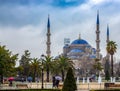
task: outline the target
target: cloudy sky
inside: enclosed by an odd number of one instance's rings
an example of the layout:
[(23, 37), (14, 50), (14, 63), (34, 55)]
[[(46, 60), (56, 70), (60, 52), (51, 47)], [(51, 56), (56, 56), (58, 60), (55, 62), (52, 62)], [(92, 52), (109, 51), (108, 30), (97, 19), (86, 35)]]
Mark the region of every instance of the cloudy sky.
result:
[(107, 54), (105, 49), (106, 45), (106, 34), (107, 24), (109, 24), (110, 32), (110, 40), (111, 40), (115, 41), (118, 45), (118, 49), (116, 54), (115, 55), (116, 58), (119, 59), (120, 49), (120, 9), (120, 0), (0, 0), (0, 39), (1, 45), (6, 45), (8, 49), (9, 49), (14, 53), (19, 53), (21, 57), (24, 52), (24, 50), (28, 50), (31, 52), (31, 56), (34, 57), (40, 57), (41, 54), (45, 54), (46, 52), (46, 37), (47, 25), (48, 13), (50, 16), (51, 34), (52, 34), (51, 38), (52, 46), (51, 48), (52, 56), (55, 56), (61, 53), (62, 53), (63, 48), (64, 44), (64, 38), (70, 38), (71, 42), (76, 39), (78, 38), (79, 34), (81, 34), (81, 38), (86, 40), (89, 44), (95, 48), (96, 48), (95, 40), (96, 38), (95, 32), (96, 28), (96, 16), (97, 10), (99, 10), (100, 16), (100, 40), (101, 38), (100, 46), (101, 52), (103, 56)]

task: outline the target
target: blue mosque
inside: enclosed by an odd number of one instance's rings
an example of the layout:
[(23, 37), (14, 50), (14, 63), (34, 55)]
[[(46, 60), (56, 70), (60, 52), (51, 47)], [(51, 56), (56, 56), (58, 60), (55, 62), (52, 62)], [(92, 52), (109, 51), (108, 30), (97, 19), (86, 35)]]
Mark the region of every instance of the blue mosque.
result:
[[(93, 67), (94, 63), (95, 63), (95, 59), (97, 59), (101, 60), (102, 65), (104, 65), (107, 59), (108, 60), (109, 58), (107, 56), (103, 58), (101, 53), (100, 52), (100, 35), (99, 24), (100, 26), (99, 21), (99, 12), (97, 12), (96, 30), (95, 33), (96, 31), (96, 41), (95, 39), (96, 44), (96, 48), (95, 48), (89, 44), (89, 42), (85, 40), (79, 35), (78, 39), (76, 39), (70, 43), (65, 43), (65, 45), (63, 47), (63, 54), (61, 54), (67, 57), (73, 61), (74, 62), (74, 66), (76, 70), (76, 75), (87, 76), (89, 74), (94, 74), (95, 70)], [(108, 44), (109, 40), (109, 28), (107, 25), (107, 36), (106, 40), (107, 39), (106, 41)]]
[(85, 58), (92, 59), (96, 58), (96, 49), (91, 46), (86, 40), (80, 38), (80, 35), (79, 38), (75, 40), (70, 44), (65, 44), (65, 46), (63, 48), (63, 55), (66, 56), (71, 59), (81, 60)]
[[(97, 53), (95, 48), (91, 46), (88, 42), (80, 37), (80, 35), (79, 35), (78, 39), (77, 39), (73, 41), (69, 44), (65, 44), (63, 48), (63, 55), (67, 57), (72, 60), (74, 64), (75, 70), (76, 75), (86, 76), (87, 71), (88, 72), (92, 74), (93, 72), (94, 74), (93, 69), (93, 65), (95, 61), (94, 61), (97, 57), (96, 53)], [(100, 58), (101, 60), (102, 56), (100, 53)]]
[[(79, 39), (77, 39), (73, 41), (69, 44), (69, 43), (64, 45), (63, 50), (63, 51), (62, 55), (67, 57), (71, 59), (74, 59), (81, 60), (85, 57), (89, 58), (87, 59), (92, 59), (96, 58), (101, 59), (102, 57), (102, 55), (100, 53), (100, 37), (99, 22), (99, 10), (97, 13), (96, 29), (96, 48), (92, 47), (87, 41), (81, 38), (80, 33), (78, 38)], [(51, 37), (50, 28), (50, 23), (49, 16), (48, 16), (47, 31), (47, 35), (46, 33), (47, 37), (47, 43), (46, 41), (47, 46), (47, 50), (46, 52), (47, 56), (50, 56), (51, 54), (50, 46), (51, 44), (50, 35)]]
[[(90, 43), (82, 38), (81, 37), (79, 33), (79, 37), (70, 43), (65, 43), (65, 45), (63, 47), (63, 53), (60, 55), (62, 55), (69, 58), (72, 62), (73, 60), (74, 66), (75, 68), (78, 73), (76, 73), (82, 75), (80, 76), (85, 76), (87, 73), (92, 74), (94, 74), (95, 69), (93, 67), (94, 62), (95, 64), (95, 59), (97, 59), (101, 60), (101, 64), (103, 60), (105, 62), (104, 60), (109, 59), (106, 57), (103, 58), (101, 53), (100, 52), (100, 35), (99, 24), (100, 26), (99, 21), (99, 10), (97, 13), (96, 28), (96, 32), (95, 30), (96, 36), (96, 41), (95, 39), (96, 44), (96, 48), (95, 48), (89, 44)], [(47, 46), (47, 50), (46, 52), (47, 56), (50, 56), (51, 54), (50, 47), (51, 43), (50, 38), (51, 33), (50, 32), (50, 23), (49, 18), (48, 16), (48, 20), (47, 29), (48, 27), (47, 34), (47, 43), (46, 41)], [(107, 25), (107, 44), (109, 41), (109, 28)]]

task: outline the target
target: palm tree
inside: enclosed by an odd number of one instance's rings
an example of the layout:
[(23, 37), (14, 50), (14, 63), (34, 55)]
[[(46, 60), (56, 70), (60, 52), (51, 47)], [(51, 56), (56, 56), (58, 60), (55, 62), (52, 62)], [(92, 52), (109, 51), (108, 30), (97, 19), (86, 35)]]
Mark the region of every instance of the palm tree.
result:
[(25, 50), (23, 55), (22, 55), (20, 60), (19, 61), (21, 67), (22, 65), (23, 69), (20, 74), (22, 77), (28, 77), (30, 73), (29, 74), (30, 70), (30, 63), (32, 60), (32, 58), (30, 56), (31, 52), (30, 54), (29, 50)]
[(60, 72), (61, 70), (62, 80), (63, 81), (64, 81), (65, 71), (66, 73), (69, 67), (74, 68), (73, 66), (73, 62), (68, 58), (64, 56), (60, 56), (58, 59), (59, 65), (59, 67), (58, 65)]
[(46, 73), (47, 77), (47, 82), (49, 82), (49, 77), (50, 69), (52, 66), (51, 65), (52, 61), (52, 57), (48, 56), (43, 56), (46, 58), (43, 60), (43, 64), (46, 70), (47, 74)]
[(96, 58), (95, 61), (94, 66), (93, 64), (93, 68), (96, 70), (96, 74), (98, 77), (100, 70), (101, 72), (103, 68), (101, 62), (100, 64), (100, 59)]
[(33, 72), (33, 81), (35, 81), (35, 77), (37, 76), (38, 78), (38, 74), (39, 75), (41, 71), (40, 70), (40, 64), (41, 64), (39, 60), (40, 59), (34, 58), (33, 59), (31, 62), (31, 72)]
[(117, 45), (116, 42), (112, 41), (109, 41), (106, 48), (107, 52), (111, 55), (111, 76), (113, 77), (114, 76), (113, 69), (113, 56), (117, 49)]
[(56, 59), (55, 59), (51, 62), (51, 66), (52, 66), (50, 70), (51, 70), (51, 74), (55, 76), (56, 75), (60, 73), (59, 64), (58, 60)]

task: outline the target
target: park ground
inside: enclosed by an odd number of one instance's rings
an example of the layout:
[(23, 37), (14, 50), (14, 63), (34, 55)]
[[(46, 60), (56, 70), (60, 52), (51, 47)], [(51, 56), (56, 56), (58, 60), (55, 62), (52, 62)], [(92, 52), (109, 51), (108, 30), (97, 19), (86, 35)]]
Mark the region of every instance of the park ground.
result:
[[(92, 89), (104, 89), (105, 87), (104, 86), (104, 82), (100, 83), (96, 82), (84, 83), (84, 84), (81, 82), (77, 84), (77, 88), (78, 90), (76, 91), (88, 91)], [(33, 88), (31, 89), (36, 88), (34, 89), (38, 88), (36, 89), (41, 88), (41, 83), (39, 82), (32, 83), (34, 82), (30, 83), (26, 82), (13, 82), (13, 86), (11, 87), (7, 84), (0, 85), (2, 86), (0, 88), (3, 89), (18, 89), (18, 87), (16, 87), (16, 84), (27, 84), (28, 88), (30, 89)], [(51, 82), (47, 83), (49, 82), (44, 82), (44, 88), (51, 89), (52, 89), (52, 83)], [(59, 89), (61, 89), (63, 84), (64, 83), (60, 83), (59, 85)], [(120, 84), (120, 82), (116, 82), (116, 84)], [(20, 88), (21, 88), (21, 87), (20, 86)], [(53, 87), (53, 89), (54, 89), (54, 88)]]

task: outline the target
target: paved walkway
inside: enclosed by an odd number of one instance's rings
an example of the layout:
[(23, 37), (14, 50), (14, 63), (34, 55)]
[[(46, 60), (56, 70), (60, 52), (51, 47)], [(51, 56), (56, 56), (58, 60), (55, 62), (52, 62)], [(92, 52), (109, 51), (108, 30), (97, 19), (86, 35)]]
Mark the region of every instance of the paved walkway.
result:
[[(88, 91), (92, 89), (104, 89), (104, 83), (99, 84), (99, 83), (96, 82), (92, 82), (88, 84), (88, 83), (84, 83), (84, 84), (81, 82), (81, 83), (77, 84), (77, 88), (79, 89), (77, 91)], [(1, 87), (1, 89), (17, 89), (16, 84), (27, 84), (28, 85), (28, 88), (41, 88), (41, 83), (22, 83), (22, 82), (19, 82), (19, 83), (13, 83), (13, 87), (9, 87), (8, 84), (5, 85), (5, 84)], [(52, 83), (46, 83), (46, 82), (44, 82), (44, 88), (52, 88)], [(60, 89), (62, 88), (62, 83), (60, 83), (61, 84), (61, 87), (59, 87)], [(115, 82), (117, 83), (120, 84), (120, 82)], [(88, 89), (90, 89), (88, 90)]]

